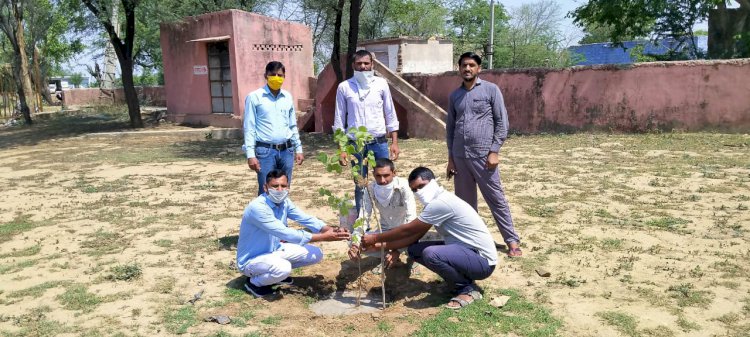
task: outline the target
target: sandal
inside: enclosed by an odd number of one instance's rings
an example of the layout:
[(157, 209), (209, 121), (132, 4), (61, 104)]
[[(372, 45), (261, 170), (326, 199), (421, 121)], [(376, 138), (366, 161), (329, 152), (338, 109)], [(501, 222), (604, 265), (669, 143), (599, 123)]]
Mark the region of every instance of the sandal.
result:
[[(455, 297), (451, 298), (449, 302), (443, 306), (450, 309), (458, 310), (472, 303), (476, 300), (482, 299), (482, 294), (476, 290), (468, 293), (461, 294)], [(467, 295), (470, 297), (470, 301), (457, 297), (461, 295)], [(451, 306), (451, 302), (455, 302), (458, 303), (458, 306)]]

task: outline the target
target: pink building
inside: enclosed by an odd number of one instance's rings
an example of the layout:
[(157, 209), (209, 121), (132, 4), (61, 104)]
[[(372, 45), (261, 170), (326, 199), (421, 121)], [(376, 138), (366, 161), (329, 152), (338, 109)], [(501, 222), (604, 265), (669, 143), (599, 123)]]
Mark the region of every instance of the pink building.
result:
[(311, 110), (312, 101), (311, 83), (314, 83), (312, 38), (310, 29), (304, 25), (279, 20), (238, 10), (226, 10), (183, 19), (179, 22), (161, 23), (160, 36), (163, 57), (166, 97), (169, 120), (179, 123), (206, 125), (225, 127), (241, 127), (244, 113), (244, 99), (247, 94), (265, 85), (264, 72), (265, 65), (271, 61), (280, 61), (286, 66), (286, 77), (283, 88), (291, 92), (295, 99), (298, 117)]

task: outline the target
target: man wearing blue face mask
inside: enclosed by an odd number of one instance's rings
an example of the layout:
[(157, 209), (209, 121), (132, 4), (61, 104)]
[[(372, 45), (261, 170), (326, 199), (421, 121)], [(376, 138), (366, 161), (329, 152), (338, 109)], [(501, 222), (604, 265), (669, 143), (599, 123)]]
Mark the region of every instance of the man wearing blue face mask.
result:
[[(288, 180), (285, 171), (275, 169), (268, 172), (264, 188), (265, 192), (249, 203), (243, 214), (237, 248), (237, 269), (248, 277), (245, 286), (246, 290), (256, 297), (261, 297), (275, 293), (274, 284), (292, 284), (293, 280), (289, 275), (293, 269), (318, 263), (324, 258), (320, 248), (309, 244), (311, 242), (349, 240), (350, 234), (344, 229), (335, 229), (326, 225), (320, 220), (301, 211), (288, 197)], [(309, 229), (311, 232), (289, 228), (287, 224), (287, 220), (292, 220)]]
[[(432, 171), (424, 167), (418, 167), (411, 172), (408, 179), (409, 186), (425, 208), (415, 220), (379, 234), (365, 234), (362, 239), (362, 248), (366, 251), (374, 251), (383, 248), (387, 250), (408, 247), (408, 254), (414, 261), (423, 265), (440, 276), (452, 285), (454, 295), (445, 306), (451, 309), (459, 309), (482, 297), (475, 280), (485, 279), (492, 274), (497, 263), (497, 251), (492, 237), (485, 223), (472, 207), (452, 193), (439, 186)], [(417, 242), (432, 226), (445, 240)]]
[[(365, 153), (372, 151), (376, 159), (383, 158), (389, 158), (389, 150), (391, 160), (397, 160), (399, 156), (398, 137), (399, 123), (388, 84), (385, 79), (373, 76), (373, 55), (368, 50), (357, 50), (352, 57), (352, 64), (354, 71), (353, 77), (339, 84), (336, 94), (336, 103), (333, 130), (342, 130), (347, 131), (353, 127), (365, 126), (374, 139), (365, 145)], [(363, 191), (355, 186), (355, 201), (357, 212), (359, 212)], [(345, 167), (349, 159), (345, 154), (341, 155), (340, 164)], [(367, 176), (367, 168), (363, 167), (361, 172), (362, 176)], [(361, 163), (361, 158), (356, 156), (357, 163)], [(389, 137), (392, 141), (389, 149), (388, 142)], [(349, 135), (350, 139), (353, 139), (353, 135)]]

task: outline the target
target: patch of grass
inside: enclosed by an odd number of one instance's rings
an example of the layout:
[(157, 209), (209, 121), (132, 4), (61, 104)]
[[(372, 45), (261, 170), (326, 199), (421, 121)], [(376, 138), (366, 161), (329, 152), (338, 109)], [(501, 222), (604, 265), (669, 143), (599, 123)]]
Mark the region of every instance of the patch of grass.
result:
[(273, 315), (275, 316), (270, 316), (263, 319), (260, 322), (267, 325), (277, 326), (281, 324), (282, 318), (281, 316)]
[(749, 277), (750, 273), (747, 269), (743, 267), (738, 264), (731, 262), (728, 259), (726, 260), (714, 263), (711, 267), (717, 271), (722, 272), (721, 278), (728, 278)]
[(13, 273), (20, 271), (26, 268), (31, 267), (37, 264), (39, 260), (27, 260), (23, 261), (6, 265), (0, 265), (0, 274), (4, 274)]
[(29, 219), (32, 217), (29, 215), (17, 215), (14, 219), (8, 222), (0, 224), (0, 243), (6, 242), (11, 240), (14, 236), (30, 230), (36, 227), (40, 226), (40, 224)]
[(525, 213), (531, 216), (545, 218), (552, 217), (559, 212), (557, 210), (555, 207), (546, 205), (532, 205), (524, 208)]
[(638, 322), (637, 318), (631, 315), (622, 312), (614, 311), (606, 311), (604, 312), (597, 312), (595, 315), (601, 319), (607, 324), (614, 327), (618, 331), (627, 336), (633, 337), (637, 337), (641, 336), (637, 328)]
[(133, 280), (138, 279), (142, 276), (142, 271), (140, 266), (136, 262), (131, 264), (119, 265), (110, 268), (110, 274), (105, 277), (107, 280), (114, 281), (129, 281)]
[(608, 238), (601, 240), (601, 247), (603, 250), (612, 251), (621, 249), (623, 244), (623, 240), (621, 239)]
[(86, 312), (92, 312), (99, 304), (103, 302), (101, 297), (87, 291), (87, 288), (81, 284), (75, 284), (68, 287), (64, 293), (57, 296), (58, 300), (65, 309), (70, 310), (74, 310)]
[(13, 298), (32, 297), (37, 298), (41, 296), (47, 289), (49, 289), (61, 286), (66, 286), (70, 284), (70, 281), (49, 281), (41, 284), (24, 289), (12, 292), (7, 294), (7, 298)]
[(0, 254), (0, 258), (17, 257), (23, 257), (32, 256), (38, 254), (41, 250), (41, 245), (37, 244), (37, 245), (32, 246), (19, 250), (12, 249), (14, 250), (10, 253)]
[(163, 294), (167, 294), (171, 293), (174, 287), (176, 280), (173, 276), (168, 276), (157, 279), (154, 285), (151, 290), (157, 293)]
[(186, 305), (176, 310), (170, 309), (164, 314), (164, 323), (168, 331), (174, 334), (185, 334), (189, 328), (198, 323), (197, 313), (194, 307), (190, 305)]
[(714, 320), (718, 321), (728, 326), (732, 326), (737, 324), (742, 318), (741, 314), (731, 312), (733, 313), (728, 313), (718, 317), (714, 318)]
[(476, 301), (472, 304), (458, 311), (444, 309), (432, 318), (423, 322), (419, 331), (415, 332), (412, 336), (480, 336), (513, 333), (529, 337), (553, 336), (557, 335), (557, 329), (563, 324), (560, 320), (552, 316), (549, 310), (524, 298), (516, 290), (501, 290), (497, 293), (512, 297), (503, 308), (497, 308), (488, 304), (484, 299)]
[(164, 248), (168, 248), (172, 246), (173, 244), (173, 242), (171, 240), (167, 239), (161, 239), (153, 242), (156, 246)]
[(706, 291), (694, 290), (694, 285), (687, 283), (683, 284), (675, 285), (669, 287), (667, 291), (670, 293), (670, 297), (677, 300), (677, 305), (681, 307), (694, 306), (706, 308), (712, 301), (713, 297), (713, 293)]
[(29, 313), (21, 315), (15, 319), (15, 324), (21, 327), (20, 329), (14, 332), (10, 332), (2, 331), (2, 337), (26, 337), (30, 336), (39, 337), (51, 337), (60, 335), (71, 331), (71, 328), (57, 321), (51, 320), (46, 317), (46, 314), (52, 310), (48, 307), (43, 307), (31, 309)]
[(90, 239), (82, 242), (81, 247), (85, 249), (86, 254), (92, 256), (100, 256), (115, 253), (123, 249), (127, 242), (121, 234), (105, 231), (100, 228), (94, 233), (89, 235)]
[(689, 321), (684, 315), (679, 315), (677, 321), (677, 325), (679, 326), (682, 331), (687, 332), (695, 330), (700, 330), (701, 326), (698, 324), (694, 322)]
[(663, 217), (649, 220), (644, 223), (645, 226), (651, 227), (664, 230), (675, 230), (683, 228), (685, 224), (690, 223), (691, 221), (679, 218), (673, 217)]
[(393, 331), (394, 327), (393, 325), (385, 321), (378, 321), (377, 326), (378, 330), (382, 333), (386, 335)]

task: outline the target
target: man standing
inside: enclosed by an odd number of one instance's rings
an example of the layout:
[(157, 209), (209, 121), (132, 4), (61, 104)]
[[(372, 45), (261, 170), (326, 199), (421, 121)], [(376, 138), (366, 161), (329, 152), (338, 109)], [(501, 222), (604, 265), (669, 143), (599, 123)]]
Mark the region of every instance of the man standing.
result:
[(244, 150), (246, 151), (248, 167), (257, 173), (258, 185), (258, 195), (262, 194), (266, 175), (273, 169), (283, 169), (291, 184), (293, 163), (296, 159), (296, 165), (301, 165), (304, 160), (298, 129), (293, 97), (288, 91), (281, 89), (285, 76), (285, 67), (281, 62), (273, 61), (266, 64), (265, 75), (267, 85), (247, 95), (245, 102), (245, 117), (243, 122), (244, 136)]
[[(370, 215), (373, 210), (373, 205), (377, 208), (379, 215), (380, 229), (385, 232), (416, 219), (416, 205), (414, 196), (406, 179), (397, 176), (395, 165), (389, 158), (379, 158), (376, 162), (373, 172), (374, 182), (370, 183), (365, 192), (363, 202), (366, 219), (370, 219)], [(396, 249), (387, 250), (386, 261), (386, 268), (390, 268), (395, 263), (399, 261), (400, 251)], [(350, 258), (355, 259), (359, 258), (359, 249), (358, 245), (352, 245), (349, 252)], [(370, 233), (377, 233), (377, 229), (373, 225), (359, 234)], [(380, 256), (379, 250), (375, 256)]]
[[(383, 233), (365, 235), (362, 240), (362, 245), (365, 250), (371, 251), (382, 248), (396, 249), (408, 246), (409, 257), (431, 270), (453, 285), (453, 293), (457, 295), (447, 303), (446, 308), (459, 309), (482, 297), (475, 281), (485, 279), (492, 274), (497, 263), (497, 252), (491, 235), (486, 225), (478, 214), (472, 207), (452, 193), (446, 191), (438, 185), (432, 171), (424, 167), (418, 167), (412, 171), (408, 178), (409, 187), (424, 206), (423, 210), (415, 220)], [(433, 225), (444, 241), (418, 241)]]
[[(319, 263), (323, 257), (321, 249), (307, 243), (311, 242), (349, 240), (350, 234), (345, 230), (334, 229), (325, 225), (322, 221), (303, 212), (288, 198), (288, 180), (285, 172), (276, 168), (268, 173), (263, 187), (266, 192), (249, 203), (243, 214), (237, 247), (237, 269), (248, 277), (245, 286), (246, 290), (259, 298), (275, 292), (273, 284), (290, 284), (294, 281), (289, 276), (293, 269)], [(313, 232), (288, 228), (287, 220), (293, 220)]]
[(455, 175), (455, 194), (477, 210), (477, 184), (492, 213), (501, 234), (508, 247), (508, 257), (520, 257), (522, 253), (519, 244), (520, 240), (515, 231), (508, 203), (505, 197), (498, 170), (498, 153), (507, 136), (508, 130), (508, 118), (502, 95), (499, 89), (494, 83), (483, 81), (478, 77), (481, 67), (481, 58), (473, 52), (468, 52), (461, 55), (458, 61), (459, 71), (463, 79), (463, 84), (451, 94), (446, 125), (449, 158), (447, 168), (448, 177)]
[[(339, 84), (336, 95), (336, 103), (333, 129), (346, 131), (350, 128), (355, 127), (365, 126), (374, 139), (365, 145), (365, 153), (372, 151), (376, 159), (389, 157), (388, 136), (391, 140), (390, 152), (392, 160), (397, 160), (400, 151), (397, 137), (399, 124), (388, 84), (385, 79), (374, 76), (372, 54), (365, 50), (358, 50), (353, 54), (352, 61), (354, 72), (353, 77)], [(355, 195), (356, 209), (358, 213), (361, 203), (362, 193), (361, 189), (355, 187)], [(346, 166), (348, 159), (345, 153), (341, 155), (340, 162), (342, 166)], [(367, 176), (367, 168), (363, 164), (361, 175)], [(356, 155), (357, 164), (361, 164), (362, 158)], [(353, 135), (349, 134), (350, 139), (353, 139)]]

